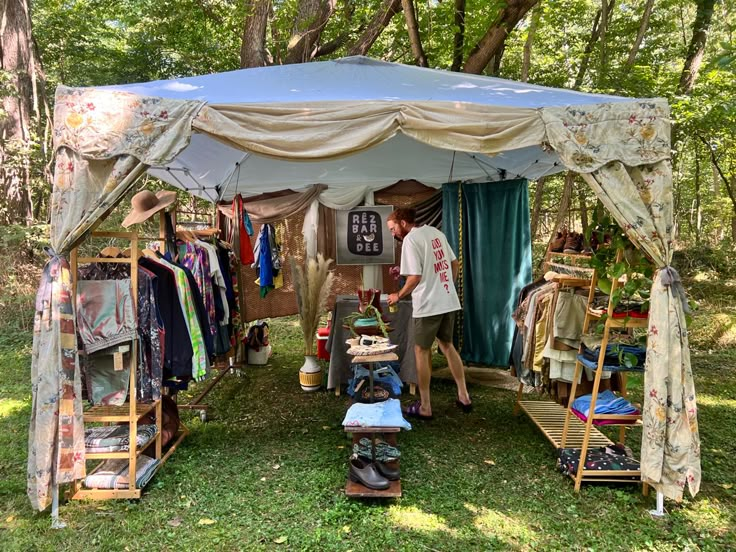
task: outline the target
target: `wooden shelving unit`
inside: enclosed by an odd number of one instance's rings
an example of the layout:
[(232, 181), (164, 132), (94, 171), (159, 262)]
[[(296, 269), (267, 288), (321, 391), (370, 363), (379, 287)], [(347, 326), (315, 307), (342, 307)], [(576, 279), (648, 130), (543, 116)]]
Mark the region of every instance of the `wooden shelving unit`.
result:
[[(612, 329), (644, 328), (648, 326), (648, 318), (613, 318), (614, 306), (612, 298), (621, 283), (618, 279), (613, 279), (604, 324), (603, 333), (590, 402), (589, 414), (582, 423), (572, 411), (572, 406), (576, 396), (577, 383), (584, 366), (578, 358), (567, 410), (566, 409), (560, 448), (580, 449), (580, 453), (577, 472), (569, 475), (575, 480), (575, 491), (579, 491), (583, 482), (599, 481), (629, 483), (640, 478), (641, 470), (591, 470), (585, 468), (585, 460), (591, 447), (599, 447), (599, 432), (594, 425), (595, 420), (608, 420), (608, 427), (619, 426), (619, 442), (624, 444), (626, 428), (641, 423), (641, 414), (628, 415), (594, 414), (602, 377), (607, 346), (609, 342)], [(600, 320), (604, 315), (591, 309), (598, 280), (597, 272), (594, 272), (590, 285), (587, 308), (583, 326), (583, 333), (587, 333), (592, 322)], [(626, 369), (622, 367), (619, 371), (622, 372), (622, 396), (626, 398)], [(618, 249), (615, 263), (621, 262), (623, 258), (623, 251)], [(580, 444), (580, 426), (584, 427)]]
[[(129, 350), (129, 375), (128, 402), (120, 406), (96, 405), (84, 411), (84, 423), (127, 424), (129, 431), (129, 451), (90, 453), (86, 453), (86, 460), (99, 462), (89, 474), (95, 473), (107, 459), (128, 459), (129, 485), (127, 489), (92, 489), (82, 488), (78, 480), (72, 486), (71, 498), (75, 500), (84, 499), (100, 500), (115, 499), (140, 499), (141, 489), (136, 487), (136, 467), (139, 456), (145, 451), (151, 450), (155, 459), (160, 460), (155, 471), (159, 469), (187, 434), (188, 430), (182, 425), (173, 443), (164, 455), (162, 449), (162, 404), (160, 400), (144, 403), (138, 402), (136, 384), (137, 380), (138, 346), (137, 339), (133, 338)], [(130, 265), (131, 295), (133, 299), (133, 310), (137, 313), (138, 295), (137, 297), (138, 281), (137, 274), (139, 253), (138, 236), (136, 232), (93, 232), (90, 236), (125, 239), (130, 240), (130, 253), (128, 257), (118, 257), (113, 259), (106, 257), (79, 257), (77, 247), (71, 251), (71, 268), (73, 296), (76, 301), (78, 276), (78, 267), (80, 263), (118, 263)], [(153, 412), (157, 428), (155, 435), (141, 446), (137, 446), (137, 430), (140, 419)]]
[[(624, 443), (626, 427), (641, 424), (641, 415), (597, 415), (581, 420), (570, 411), (575, 398), (579, 379), (582, 375), (583, 365), (578, 359), (567, 409), (551, 400), (522, 400), (524, 384), (520, 384), (518, 390), (515, 411), (523, 410), (556, 449), (567, 448), (580, 450), (580, 458), (584, 459), (591, 448), (614, 445), (614, 442), (594, 425), (595, 420), (603, 419), (618, 423), (607, 424), (608, 427), (620, 425), (619, 442)], [(603, 363), (611, 329), (645, 328), (649, 325), (647, 318), (613, 318), (613, 307), (610, 297), (606, 312), (603, 341), (595, 373), (590, 411), (594, 412), (603, 371)], [(598, 281), (597, 273), (592, 270), (589, 278), (561, 274), (552, 279), (561, 287), (576, 288), (588, 288), (588, 299), (583, 328), (583, 334), (587, 332), (593, 323), (603, 318), (604, 313), (591, 309)], [(577, 473), (570, 475), (575, 481), (575, 490), (579, 492), (582, 482), (607, 482), (630, 483), (640, 481), (640, 471), (588, 470), (584, 469), (584, 461), (580, 461)], [(571, 258), (577, 261), (588, 256), (576, 254), (557, 253), (548, 251), (543, 260), (549, 270), (554, 270), (556, 264), (550, 261), (556, 256)], [(626, 386), (625, 373), (622, 373), (622, 396), (626, 396)], [(613, 281), (611, 296), (620, 285), (620, 281)], [(618, 250), (616, 262), (620, 262), (624, 253)], [(647, 489), (645, 485), (644, 490), (646, 495)]]
[[(396, 498), (402, 496), (401, 480), (390, 481), (389, 489), (379, 490), (370, 489), (359, 483), (351, 481), (348, 477), (345, 489), (346, 496), (358, 498)], [(375, 462), (375, 440), (377, 434), (384, 434), (390, 436), (386, 441), (393, 445), (397, 444), (394, 436), (400, 432), (402, 428), (389, 426), (373, 427), (344, 426), (345, 432), (351, 433), (353, 443), (357, 443), (362, 437), (367, 437), (371, 440), (372, 450), (372, 461)], [(374, 382), (373, 372), (375, 363), (398, 361), (399, 357), (394, 353), (368, 356), (355, 356), (351, 361), (352, 365), (367, 364), (369, 372), (369, 391), (372, 398), (374, 392), (373, 388)], [(390, 467), (399, 468), (399, 460), (394, 463), (390, 463)]]

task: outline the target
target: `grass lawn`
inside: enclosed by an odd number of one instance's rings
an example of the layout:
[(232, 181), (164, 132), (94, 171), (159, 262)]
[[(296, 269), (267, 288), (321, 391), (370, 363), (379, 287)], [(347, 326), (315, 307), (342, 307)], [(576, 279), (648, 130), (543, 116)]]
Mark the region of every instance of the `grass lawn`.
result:
[[(445, 381), (433, 381), (434, 421), (414, 423), (414, 430), (400, 434), (403, 498), (391, 501), (353, 500), (344, 496), (350, 442), (340, 425), (348, 400), (326, 392), (306, 394), (299, 389), (297, 371), (302, 362), (300, 332), (293, 318), (272, 321), (272, 339), (276, 351), (268, 366), (248, 368), (244, 377), (227, 376), (210, 396), (211, 420), (202, 424), (194, 412), (182, 414), (192, 433), (149, 485), (141, 501), (67, 502), (59, 509), (68, 529), (51, 530), (49, 513), (34, 514), (25, 495), (25, 466), (31, 394), (29, 383), (31, 340), (27, 322), (0, 322), (0, 550), (439, 550), (720, 550), (736, 548), (736, 343), (734, 332), (736, 289), (726, 282), (713, 289), (701, 291), (701, 309), (692, 326), (693, 354), (702, 444), (703, 483), (700, 495), (679, 505), (667, 502), (668, 516), (660, 521), (649, 517), (654, 498), (643, 498), (638, 486), (586, 486), (576, 495), (571, 480), (555, 471), (555, 451), (525, 416), (513, 417), (513, 392), (472, 385), (475, 411), (467, 416), (454, 406), (454, 385)], [(637, 450), (641, 430), (633, 430), (629, 442)], [(634, 398), (642, 382), (634, 380)]]

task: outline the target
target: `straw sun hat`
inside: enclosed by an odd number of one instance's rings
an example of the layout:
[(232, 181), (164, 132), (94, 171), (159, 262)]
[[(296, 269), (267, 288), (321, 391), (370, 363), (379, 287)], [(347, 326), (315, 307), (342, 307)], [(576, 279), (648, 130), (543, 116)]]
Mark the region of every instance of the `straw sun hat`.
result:
[(122, 226), (126, 228), (134, 224), (140, 223), (146, 220), (156, 213), (176, 202), (176, 192), (172, 191), (160, 191), (155, 194), (148, 190), (143, 190), (134, 195), (131, 201), (132, 209), (123, 221)]

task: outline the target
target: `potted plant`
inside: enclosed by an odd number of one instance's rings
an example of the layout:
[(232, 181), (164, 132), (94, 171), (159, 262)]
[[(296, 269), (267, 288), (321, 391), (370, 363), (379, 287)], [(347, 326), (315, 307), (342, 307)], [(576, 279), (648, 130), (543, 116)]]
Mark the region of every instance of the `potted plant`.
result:
[(307, 259), (304, 265), (297, 264), (294, 258), (291, 259), (292, 277), (297, 298), (300, 326), (302, 330), (305, 344), (305, 361), (299, 372), (301, 388), (306, 391), (317, 391), (321, 386), (322, 376), (321, 369), (315, 354), (315, 338), (320, 318), (326, 308), (327, 300), (330, 295), (334, 276), (329, 270), (332, 259), (326, 259), (319, 253), (316, 258)]

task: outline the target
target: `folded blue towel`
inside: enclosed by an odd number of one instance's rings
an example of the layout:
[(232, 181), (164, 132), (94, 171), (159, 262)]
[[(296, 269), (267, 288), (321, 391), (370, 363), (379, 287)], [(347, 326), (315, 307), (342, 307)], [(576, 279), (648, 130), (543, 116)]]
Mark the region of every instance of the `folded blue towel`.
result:
[(411, 430), (411, 424), (403, 418), (399, 399), (388, 399), (384, 401), (376, 403), (357, 403), (352, 405), (348, 410), (342, 423), (343, 426), (354, 427), (399, 427), (407, 430)]
[[(598, 394), (595, 410), (596, 415), (604, 414), (625, 415), (637, 414), (640, 412), (623, 397), (618, 397), (609, 389)], [(590, 404), (593, 396), (589, 394), (577, 398), (573, 403), (573, 408), (587, 417), (590, 411)]]

